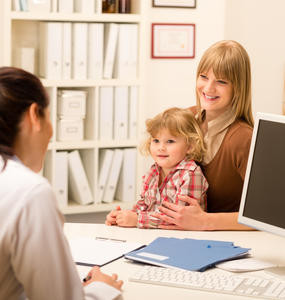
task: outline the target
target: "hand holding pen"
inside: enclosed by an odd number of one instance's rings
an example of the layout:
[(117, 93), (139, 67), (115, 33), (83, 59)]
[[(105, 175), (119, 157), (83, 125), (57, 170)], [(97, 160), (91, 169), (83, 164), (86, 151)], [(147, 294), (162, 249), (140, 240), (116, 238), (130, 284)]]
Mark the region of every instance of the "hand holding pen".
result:
[(96, 281), (100, 281), (105, 283), (119, 290), (121, 290), (122, 284), (123, 286), (123, 282), (122, 280), (118, 280), (118, 275), (116, 274), (112, 274), (112, 276), (102, 273), (99, 267), (96, 266), (92, 268), (88, 274), (83, 280), (83, 284), (84, 286), (87, 285), (92, 282)]

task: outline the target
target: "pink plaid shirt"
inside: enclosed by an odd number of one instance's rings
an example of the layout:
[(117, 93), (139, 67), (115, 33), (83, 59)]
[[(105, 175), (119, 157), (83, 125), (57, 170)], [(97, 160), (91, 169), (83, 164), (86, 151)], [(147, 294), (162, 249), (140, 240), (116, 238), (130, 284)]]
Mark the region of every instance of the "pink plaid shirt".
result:
[(185, 202), (178, 200), (178, 195), (186, 195), (196, 199), (204, 210), (206, 210), (206, 192), (208, 188), (208, 183), (202, 172), (200, 167), (192, 160), (188, 161), (182, 160), (168, 175), (164, 180), (160, 186), (158, 186), (159, 182), (159, 173), (161, 168), (155, 163), (151, 167), (148, 173), (143, 176), (143, 182), (141, 196), (140, 194), (141, 199), (134, 205), (133, 209), (138, 215), (138, 220), (137, 227), (142, 228), (156, 228), (160, 225), (165, 223), (152, 216), (155, 211), (159, 212), (158, 207), (165, 201), (177, 204), (185, 205)]

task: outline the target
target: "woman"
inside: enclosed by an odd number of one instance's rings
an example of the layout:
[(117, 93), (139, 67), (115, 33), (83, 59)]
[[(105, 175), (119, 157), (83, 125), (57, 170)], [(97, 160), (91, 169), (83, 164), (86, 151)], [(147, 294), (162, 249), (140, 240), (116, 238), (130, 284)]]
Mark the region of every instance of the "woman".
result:
[(206, 230), (244, 230), (249, 228), (237, 223), (239, 206), (245, 174), (253, 127), (253, 119), (251, 105), (251, 80), (250, 61), (246, 50), (238, 43), (234, 41), (220, 41), (209, 48), (204, 54), (198, 66), (196, 84), (196, 94), (197, 106), (191, 109), (196, 112), (200, 120), (204, 121), (202, 125), (207, 151), (202, 164), (202, 169), (209, 183), (209, 187), (207, 199), (207, 212), (203, 211), (196, 200), (188, 197), (180, 197), (180, 199), (190, 205), (185, 207), (165, 202), (160, 209), (161, 214), (155, 214), (156, 217), (171, 224), (160, 228), (167, 229)]
[(1, 67), (0, 72), (0, 211), (0, 280), (1, 284), (0, 299), (49, 299), (58, 300), (83, 299), (112, 299), (119, 295), (122, 282), (117, 280), (117, 275), (108, 276), (100, 272), (99, 268), (92, 269), (88, 275), (84, 290), (81, 283), (66, 240), (63, 231), (63, 218), (57, 207), (55, 197), (46, 179), (36, 173), (41, 169), (49, 141), (52, 135), (52, 128), (49, 117), (48, 98), (44, 88), (38, 78), (23, 70), (10, 67)]

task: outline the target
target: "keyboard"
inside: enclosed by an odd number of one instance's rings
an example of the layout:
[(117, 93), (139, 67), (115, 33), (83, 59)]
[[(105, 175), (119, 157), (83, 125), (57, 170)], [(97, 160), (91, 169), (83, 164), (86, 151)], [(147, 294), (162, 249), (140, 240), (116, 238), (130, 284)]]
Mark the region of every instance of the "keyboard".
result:
[(128, 280), (135, 282), (152, 284), (183, 288), (196, 289), (209, 292), (225, 293), (235, 295), (266, 299), (285, 299), (285, 281), (278, 279), (268, 279), (250, 276), (245, 274), (240, 275), (228, 273), (220, 273), (213, 270), (202, 272), (187, 271), (178, 269), (174, 269), (151, 266), (143, 266), (134, 274)]

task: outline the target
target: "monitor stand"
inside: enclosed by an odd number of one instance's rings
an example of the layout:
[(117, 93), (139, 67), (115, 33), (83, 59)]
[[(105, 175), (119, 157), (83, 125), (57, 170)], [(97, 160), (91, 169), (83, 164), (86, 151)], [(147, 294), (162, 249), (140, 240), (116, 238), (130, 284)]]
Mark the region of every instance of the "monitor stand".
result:
[(273, 276), (281, 278), (281, 279), (285, 280), (285, 266), (276, 266), (278, 267), (273, 267), (267, 268), (266, 267), (265, 272)]

